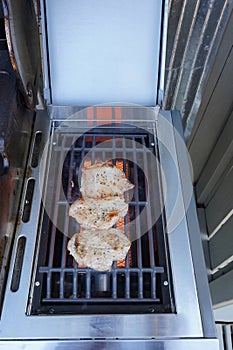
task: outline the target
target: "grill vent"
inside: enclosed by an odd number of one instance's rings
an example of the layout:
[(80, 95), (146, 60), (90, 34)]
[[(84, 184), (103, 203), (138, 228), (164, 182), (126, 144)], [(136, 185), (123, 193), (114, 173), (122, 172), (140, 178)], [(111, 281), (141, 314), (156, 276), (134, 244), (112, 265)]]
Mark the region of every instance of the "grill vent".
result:
[(26, 243), (26, 238), (24, 237), (20, 237), (18, 241), (17, 249), (16, 254), (15, 262), (12, 276), (11, 285), (11, 290), (12, 292), (16, 292), (19, 288), (20, 280), (22, 269), (24, 255)]
[(42, 132), (38, 131), (35, 136), (34, 146), (33, 151), (31, 163), (31, 166), (34, 168), (38, 166), (40, 152), (40, 148), (42, 140)]
[(30, 218), (31, 209), (33, 197), (34, 190), (35, 184), (35, 180), (33, 179), (29, 179), (27, 185), (27, 187), (25, 199), (23, 213), (22, 217), (22, 221), (25, 223), (29, 222)]

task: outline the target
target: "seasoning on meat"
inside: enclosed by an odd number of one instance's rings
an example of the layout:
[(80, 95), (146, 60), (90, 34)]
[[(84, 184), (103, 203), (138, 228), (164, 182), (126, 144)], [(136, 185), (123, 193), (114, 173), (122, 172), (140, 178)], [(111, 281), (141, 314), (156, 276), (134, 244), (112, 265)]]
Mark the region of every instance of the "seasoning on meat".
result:
[(117, 229), (111, 228), (112, 229), (104, 230), (96, 229), (84, 230), (83, 232), (77, 233), (69, 240), (67, 248), (78, 264), (82, 266), (86, 266), (96, 270), (101, 271), (111, 270), (112, 262), (116, 260), (120, 260), (124, 259), (129, 249), (131, 244), (127, 237), (121, 231)]
[(87, 198), (83, 198), (76, 200), (71, 206), (69, 211), (69, 215), (73, 217), (85, 228), (97, 228), (106, 229), (112, 227), (118, 220), (126, 215), (128, 210), (128, 205), (123, 198), (117, 197), (110, 197), (101, 199)]
[(124, 172), (116, 166), (106, 163), (96, 163), (96, 164), (83, 168), (82, 172), (81, 185), (81, 192), (83, 197), (98, 198), (103, 198), (111, 196), (118, 196), (122, 195), (126, 191), (131, 189), (135, 186), (130, 183), (126, 177)]

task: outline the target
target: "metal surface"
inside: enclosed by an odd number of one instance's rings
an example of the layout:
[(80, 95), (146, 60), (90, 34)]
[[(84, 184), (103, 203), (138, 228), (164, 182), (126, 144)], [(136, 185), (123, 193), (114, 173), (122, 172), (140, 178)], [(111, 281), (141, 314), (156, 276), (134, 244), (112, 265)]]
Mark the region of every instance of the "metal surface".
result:
[[(233, 2), (228, 0), (220, 0), (208, 1), (203, 0), (195, 1), (190, 0), (184, 1), (171, 0), (169, 4), (169, 10), (168, 33), (165, 78), (165, 88), (163, 106), (166, 109), (176, 109), (180, 111), (182, 116), (186, 139), (189, 138), (195, 121), (196, 115), (201, 104), (203, 95), (206, 86), (216, 53), (218, 49), (225, 31), (228, 20), (232, 12)], [(213, 91), (209, 91), (210, 95)], [(211, 120), (213, 119), (211, 114)]]
[[(24, 174), (27, 171), (26, 164), (31, 137), (33, 118), (33, 113), (25, 109), (21, 104), (20, 96), (17, 92), (17, 84), (15, 75), (11, 65), (8, 52), (5, 49), (0, 51), (0, 135), (1, 145), (0, 147), (3, 158), (3, 172), (0, 177), (0, 200), (1, 204), (0, 217), (0, 310), (2, 305), (11, 255), (11, 251), (15, 232), (20, 222), (20, 218), (17, 220), (18, 211), (23, 182)], [(0, 10), (0, 17), (2, 15)]]
[[(36, 282), (33, 271), (34, 261), (38, 260), (34, 253), (35, 246), (39, 244), (36, 235), (37, 226), (40, 225), (39, 215), (40, 209), (39, 174), (39, 168), (33, 168), (29, 178), (35, 179), (35, 189), (32, 204), (32, 208), (29, 222), (21, 224), (16, 237), (9, 274), (11, 276), (13, 271), (18, 239), (22, 236), (26, 236), (26, 244), (19, 288), (16, 292), (11, 292), (11, 279), (9, 278), (6, 291), (0, 324), (1, 335), (5, 340), (14, 338), (21, 339), (67, 339), (103, 337), (107, 339), (112, 338), (140, 339), (185, 337), (198, 338), (203, 337), (203, 329), (197, 291), (192, 258), (190, 247), (187, 222), (183, 205), (178, 207), (178, 214), (184, 218), (168, 237), (171, 260), (172, 276), (176, 306), (176, 314), (140, 314), (134, 315), (130, 314), (122, 315), (88, 315), (26, 316), (31, 300), (30, 284)], [(168, 188), (174, 188), (180, 184), (180, 179), (174, 169), (174, 161), (177, 162), (174, 140), (173, 128), (168, 128), (169, 124), (163, 125), (161, 116), (158, 123), (160, 139), (168, 136), (172, 151), (172, 158), (162, 147), (159, 151), (161, 164), (166, 174), (166, 180)], [(158, 117), (157, 110), (139, 108), (121, 108), (122, 121), (132, 123), (132, 117), (138, 115), (137, 127), (145, 127), (151, 132), (155, 133), (156, 121)], [(39, 115), (35, 127), (37, 131), (43, 131), (43, 140), (47, 140), (50, 120), (44, 115)], [(86, 125), (88, 109), (82, 111), (79, 119), (75, 121), (66, 121), (64, 127), (68, 125), (75, 127)], [(172, 192), (168, 190), (166, 195), (165, 208), (166, 218), (169, 217), (173, 204)], [(45, 179), (44, 174), (46, 163), (40, 170), (40, 177)], [(170, 112), (166, 114), (167, 121), (171, 122)], [(32, 153), (29, 158), (29, 164), (31, 161)], [(201, 285), (199, 290), (201, 294)]]
[(100, 0), (97, 4), (90, 1), (84, 1), (71, 0), (68, 7), (64, 0), (45, 1), (47, 44), (44, 61), (49, 60), (50, 86), (53, 105), (91, 105), (103, 103), (111, 104), (112, 102), (133, 103), (149, 106), (155, 106), (157, 102), (157, 91), (159, 83), (160, 38), (162, 22), (162, 16), (163, 0), (148, 0), (144, 2), (139, 0), (117, 1)]
[(223, 333), (223, 326), (221, 324), (217, 324), (216, 326), (218, 338), (219, 340), (219, 350), (224, 350), (224, 346)]
[(159, 78), (158, 93), (157, 104), (161, 106), (162, 106), (163, 102), (164, 94), (165, 76), (166, 56), (167, 45), (168, 27), (168, 22), (169, 4), (169, 0), (164, 0), (163, 5), (163, 25), (161, 29), (162, 33), (161, 35), (162, 39), (161, 46), (160, 61)]
[(233, 341), (232, 337), (233, 331), (233, 327), (232, 323), (228, 323), (218, 322), (216, 325), (218, 338), (219, 340), (219, 350), (232, 350), (233, 346)]
[[(50, 202), (54, 202), (51, 214), (44, 211), (41, 231), (43, 235), (40, 242), (40, 247), (32, 310), (33, 314), (60, 313), (140, 313), (154, 313), (172, 312), (172, 307), (169, 292), (171, 293), (170, 280), (168, 276), (168, 263), (165, 252), (166, 247), (162, 219), (158, 218), (157, 224), (151, 224), (154, 220), (150, 210), (163, 211), (158, 208), (160, 200), (158, 186), (159, 180), (157, 168), (150, 168), (152, 155), (156, 152), (156, 141), (153, 135), (131, 125), (120, 124), (106, 125), (93, 128), (84, 134), (75, 133), (66, 127), (57, 132), (54, 122), (52, 133), (53, 138), (50, 142), (52, 145), (50, 161), (48, 160), (49, 171), (47, 193)], [(122, 229), (132, 242), (131, 248), (125, 260), (114, 262), (111, 271), (104, 273), (99, 273), (90, 269), (77, 266), (67, 253), (67, 243), (69, 238), (80, 229), (75, 220), (69, 218), (69, 207), (80, 195), (78, 180), (82, 164), (91, 164), (97, 160), (109, 162), (123, 170), (128, 178), (135, 186), (134, 190), (124, 196), (129, 205), (129, 210), (125, 218), (117, 223), (116, 227)], [(146, 210), (146, 224), (149, 230), (141, 235), (142, 224), (139, 217), (142, 210)], [(141, 157), (143, 172), (140, 168), (138, 162)], [(60, 194), (64, 191), (66, 200), (62, 199)], [(62, 223), (61, 217), (66, 218)], [(82, 303), (86, 305), (85, 310)], [(139, 145), (145, 148), (140, 149)], [(133, 225), (135, 219), (137, 223)]]
[(173, 124), (176, 131), (175, 134), (175, 142), (180, 174), (182, 174), (181, 179), (182, 189), (187, 218), (191, 252), (192, 252), (192, 257), (194, 264), (194, 271), (195, 277), (198, 282), (197, 284), (202, 321), (203, 321), (203, 329), (205, 337), (211, 337), (215, 332), (215, 327), (209, 290), (203, 253), (200, 234), (197, 234), (200, 230), (197, 217), (195, 200), (193, 195), (187, 201), (187, 194), (186, 196), (187, 186), (192, 187), (192, 181), (189, 162), (186, 148), (184, 148), (181, 139), (183, 140), (183, 131), (182, 124), (179, 112), (173, 110), (172, 115)]
[[(209, 270), (208, 270), (213, 303), (222, 304), (223, 305), (232, 302), (232, 289), (231, 280), (232, 276), (229, 271), (233, 268), (232, 243), (231, 235), (233, 226), (232, 213), (233, 215), (232, 188), (233, 174), (232, 170), (233, 160), (233, 143), (232, 139), (233, 121), (231, 82), (233, 78), (233, 51), (232, 47), (233, 43), (232, 35), (233, 21), (232, 1), (227, 2), (229, 15), (221, 29), (223, 31), (221, 40), (211, 68), (208, 78), (205, 82), (205, 87), (201, 96), (201, 104), (196, 115), (196, 118), (192, 133), (188, 140), (188, 146), (194, 171), (194, 181), (196, 188), (196, 200), (199, 206), (203, 208), (207, 226), (207, 236), (205, 240), (206, 252), (210, 259)], [(226, 2), (222, 1), (217, 3), (224, 7)]]
[[(221, 177), (218, 167), (221, 162), (221, 174), (223, 173), (228, 162), (224, 159), (225, 151), (227, 159), (227, 149), (222, 149), (227, 146), (219, 147), (222, 143), (220, 139), (220, 135), (225, 127), (231, 127), (227, 125), (232, 112), (232, 105), (233, 103), (231, 91), (231, 82), (233, 78), (233, 39), (232, 35), (233, 21), (233, 13), (232, 9), (228, 21), (224, 24), (225, 28), (218, 50), (214, 58), (214, 62), (207, 80), (202, 95), (201, 105), (196, 115), (196, 120), (190, 137), (188, 141), (188, 146), (194, 169), (194, 179), (197, 183), (200, 178), (205, 179), (201, 176), (204, 175), (207, 183), (208, 179), (206, 176), (205, 165), (208, 172), (209, 164), (213, 163), (212, 153), (215, 153), (215, 146), (217, 151), (214, 157), (217, 161), (216, 172), (214, 167), (214, 177)], [(211, 195), (213, 187), (205, 194), (205, 198), (197, 201), (201, 204), (206, 201), (206, 194)], [(222, 152), (219, 159), (218, 151)], [(212, 178), (212, 171), (210, 168), (210, 175)], [(233, 6), (232, 1), (230, 6)], [(227, 134), (226, 139), (227, 142)]]
[(233, 331), (232, 328), (232, 324), (225, 324), (227, 325), (223, 325), (224, 332), (225, 338), (226, 350), (231, 350), (233, 348), (232, 335)]
[(6, 36), (11, 62), (19, 80), (21, 90), (28, 108), (34, 108), (36, 104), (37, 93), (39, 88), (41, 71), (40, 47), (39, 44), (39, 35), (33, 1), (20, 0), (18, 1), (2, 0), (4, 15)]
[(100, 340), (87, 340), (65, 341), (30, 341), (9, 341), (5, 342), (0, 340), (0, 349), (3, 350), (7, 349), (18, 350), (64, 350), (91, 350), (95, 349), (96, 350), (133, 350), (137, 349), (144, 350), (195, 350), (199, 349), (212, 350), (219, 350), (218, 346), (218, 342), (214, 339), (206, 339), (203, 343), (203, 339), (189, 339), (151, 340), (149, 341), (137, 339), (138, 340), (110, 340), (106, 341)]

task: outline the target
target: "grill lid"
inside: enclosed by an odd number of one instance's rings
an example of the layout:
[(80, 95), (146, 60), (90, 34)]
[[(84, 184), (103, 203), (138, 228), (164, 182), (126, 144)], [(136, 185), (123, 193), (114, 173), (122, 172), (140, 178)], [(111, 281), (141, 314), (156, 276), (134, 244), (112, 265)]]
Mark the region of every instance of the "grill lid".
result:
[(155, 106), (158, 102), (160, 53), (162, 14), (163, 0), (118, 0), (101, 0), (97, 1), (89, 0), (71, 0), (67, 3), (63, 0), (53, 1), (45, 0), (45, 18), (47, 38), (47, 57), (49, 57), (48, 70), (50, 77), (49, 85), (51, 102), (54, 105), (90, 105), (115, 102), (129, 104), (133, 103), (148, 106)]

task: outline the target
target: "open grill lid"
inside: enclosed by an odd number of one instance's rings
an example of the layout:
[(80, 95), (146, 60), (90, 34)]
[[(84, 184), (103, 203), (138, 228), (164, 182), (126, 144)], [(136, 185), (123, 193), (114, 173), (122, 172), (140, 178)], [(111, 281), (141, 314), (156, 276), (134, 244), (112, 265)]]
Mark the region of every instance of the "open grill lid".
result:
[(160, 51), (161, 20), (162, 12), (162, 0), (148, 0), (144, 1), (138, 0), (105, 0), (93, 1), (71, 0), (67, 3), (63, 0), (52, 1), (46, 0), (46, 16), (48, 39), (48, 48), (51, 94), (52, 104), (59, 105), (90, 105), (115, 102), (130, 103), (153, 106), (157, 103), (157, 97)]
[[(44, 96), (47, 104), (61, 105), (85, 106), (105, 103), (109, 104), (117, 102), (128, 105), (132, 103), (147, 106), (154, 106), (162, 100), (160, 94), (163, 87), (163, 72), (164, 54), (166, 31), (163, 27), (167, 13), (165, 9), (166, 0), (118, 0), (101, 0), (97, 1), (89, 0), (70, 0), (66, 2), (62, 0), (40, 0), (40, 11), (42, 26), (42, 49), (44, 76)], [(32, 10), (33, 2), (22, 0), (16, 2), (9, 0), (2, 0), (6, 8), (6, 22), (9, 34), (8, 43), (14, 54), (14, 64), (21, 82), (21, 87), (28, 107), (33, 107), (35, 103), (35, 95), (39, 88), (38, 77), (38, 62), (34, 59), (40, 57), (38, 47), (39, 38), (38, 32), (35, 28), (36, 21)], [(22, 51), (26, 46), (27, 52)]]

